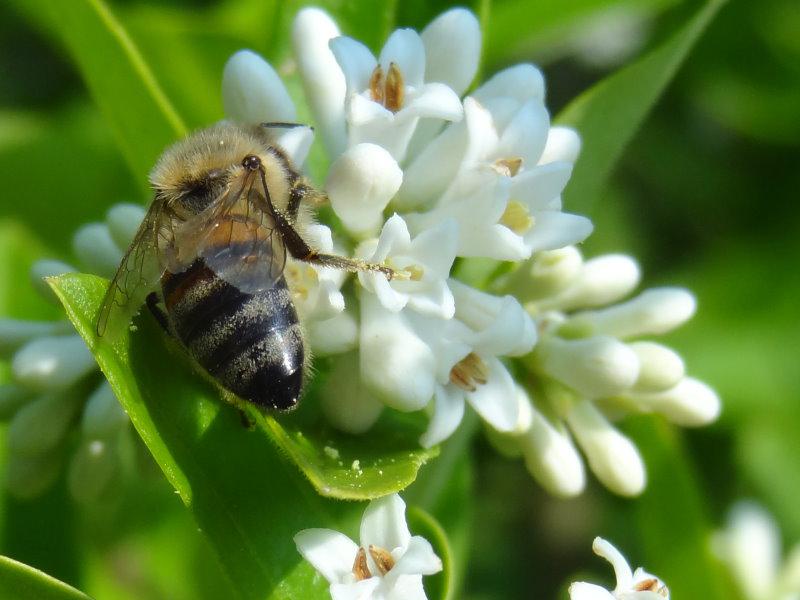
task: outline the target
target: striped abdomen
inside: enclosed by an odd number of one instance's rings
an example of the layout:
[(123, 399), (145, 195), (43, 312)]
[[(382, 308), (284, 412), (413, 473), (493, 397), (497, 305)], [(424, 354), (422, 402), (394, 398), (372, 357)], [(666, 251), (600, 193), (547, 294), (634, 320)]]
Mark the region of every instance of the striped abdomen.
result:
[(245, 293), (223, 280), (207, 267), (203, 259), (198, 259), (185, 271), (178, 273), (167, 272), (162, 278), (162, 289), (166, 308), (172, 330), (194, 359), (225, 388), (242, 398), (265, 408), (286, 410), (294, 407), (302, 391), (305, 353), (298, 319), (284, 277), (279, 277), (271, 288), (253, 293)]

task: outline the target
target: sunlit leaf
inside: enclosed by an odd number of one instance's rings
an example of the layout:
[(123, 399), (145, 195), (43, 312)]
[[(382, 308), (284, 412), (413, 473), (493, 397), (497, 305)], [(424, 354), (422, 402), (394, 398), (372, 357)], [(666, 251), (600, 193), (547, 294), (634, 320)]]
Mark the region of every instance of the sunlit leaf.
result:
[(709, 0), (685, 25), (659, 46), (589, 89), (574, 100), (557, 116), (557, 123), (574, 127), (580, 132), (583, 142), (582, 152), (565, 192), (565, 205), (571, 210), (587, 213), (600, 193), (603, 185), (625, 147), (688, 55), (693, 46), (723, 4), (725, 0)]
[(5, 598), (17, 600), (90, 600), (88, 596), (68, 585), (34, 568), (4, 556), (0, 556), (0, 598)]

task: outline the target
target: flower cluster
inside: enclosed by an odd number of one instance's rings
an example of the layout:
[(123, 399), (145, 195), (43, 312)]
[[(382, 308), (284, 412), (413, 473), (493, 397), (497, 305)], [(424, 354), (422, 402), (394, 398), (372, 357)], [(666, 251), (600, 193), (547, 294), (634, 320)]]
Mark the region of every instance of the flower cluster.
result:
[[(609, 256), (584, 262), (575, 245), (593, 230), (589, 219), (562, 211), (561, 196), (581, 147), (574, 130), (550, 126), (541, 71), (529, 64), (514, 65), (498, 73), (464, 97), (477, 71), (481, 42), (478, 20), (466, 9), (450, 9), (421, 31), (395, 30), (377, 57), (360, 43), (342, 35), (327, 13), (310, 7), (298, 13), (293, 28), (295, 62), (331, 165), (323, 185), (337, 220), (337, 240), (325, 225), (314, 225), (322, 250), (353, 248), (354, 256), (393, 267), (398, 276), (390, 281), (380, 274), (359, 272), (354, 294), (342, 293), (345, 276), (293, 262), (287, 274), (317, 354), (334, 355), (330, 382), (322, 391), (322, 407), (331, 423), (345, 431), (361, 434), (373, 425), (386, 406), (403, 412), (425, 410), (431, 419), (419, 443), (428, 447), (447, 439), (459, 425), (468, 404), (515, 453), (524, 453), (530, 470), (549, 490), (562, 495), (577, 494), (585, 485), (584, 467), (566, 428), (573, 433), (599, 479), (618, 494), (638, 494), (644, 486), (644, 470), (636, 448), (609, 424), (608, 418), (630, 410), (660, 412), (679, 424), (696, 425), (715, 419), (719, 403), (712, 390), (685, 375), (682, 361), (673, 351), (640, 337), (664, 332), (691, 317), (695, 301), (685, 290), (654, 290), (614, 307), (638, 282), (638, 267), (627, 257)], [(245, 50), (232, 55), (224, 71), (223, 94), (227, 118), (247, 124), (294, 120), (298, 112), (275, 70), (255, 53)], [(513, 276), (493, 288), (500, 296), (467, 285), (453, 277), (454, 262), (473, 258), (520, 263)], [(313, 139), (310, 127), (276, 131), (275, 139), (302, 166)], [(525, 380), (515, 381), (509, 362), (527, 369)]]
[[(0, 418), (9, 421), (7, 438), (8, 458), (6, 485), (15, 496), (27, 498), (39, 495), (58, 478), (74, 421), (79, 420), (80, 440), (68, 466), (68, 486), (74, 498), (87, 503), (104, 498), (114, 487), (123, 472), (125, 450), (130, 444), (128, 418), (109, 386), (100, 376), (95, 360), (81, 338), (67, 321), (44, 322), (1, 319), (0, 324), (0, 353), (11, 360), (12, 382), (0, 387)], [(113, 275), (144, 214), (143, 208), (134, 205), (120, 204), (109, 209), (105, 223), (90, 223), (80, 228), (73, 237), (73, 251), (80, 269), (59, 261), (42, 260), (34, 264), (30, 272), (33, 285), (45, 297), (55, 302), (55, 296), (44, 281), (46, 277), (82, 270), (109, 277)]]
[(406, 523), (404, 501), (395, 493), (370, 502), (361, 520), (359, 545), (340, 532), (326, 529), (306, 529), (294, 536), (298, 551), (330, 584), (330, 592), (333, 600), (423, 600), (427, 597), (422, 584), (422, 575), (432, 575), (442, 570), (442, 563), (427, 540), (420, 536), (412, 536)]
[(569, 592), (571, 600), (657, 600), (670, 599), (669, 591), (665, 584), (658, 578), (648, 573), (641, 568), (632, 571), (624, 556), (610, 542), (598, 537), (594, 540), (592, 548), (595, 554), (607, 560), (613, 567), (616, 578), (616, 586), (611, 592), (597, 585), (583, 582), (577, 582), (570, 585)]
[(686, 375), (682, 358), (668, 347), (643, 338), (666, 333), (692, 317), (697, 303), (689, 291), (678, 288), (654, 288), (627, 299), (639, 283), (641, 273), (635, 261), (626, 255), (604, 255), (585, 261), (577, 248), (569, 246), (559, 250), (539, 253), (527, 266), (500, 283), (519, 296), (535, 322), (541, 338), (531, 354), (524, 358), (531, 398), (521, 388), (518, 393), (530, 425), (525, 431), (503, 436), (489, 432), (499, 448), (507, 454), (522, 455), (531, 474), (552, 493), (568, 496), (580, 493), (585, 485), (584, 465), (572, 440), (573, 436), (586, 456), (591, 470), (605, 486), (622, 495), (637, 495), (645, 486), (645, 469), (633, 443), (609, 422), (629, 413), (658, 413), (680, 426), (702, 426), (716, 419), (720, 410), (719, 398), (709, 386)]
[(781, 563), (781, 533), (772, 517), (760, 506), (752, 502), (741, 501), (732, 508), (726, 528), (716, 533), (713, 540), (713, 550), (727, 566), (741, 593), (741, 597), (746, 600), (800, 600), (800, 544), (796, 544), (790, 551), (785, 560)]

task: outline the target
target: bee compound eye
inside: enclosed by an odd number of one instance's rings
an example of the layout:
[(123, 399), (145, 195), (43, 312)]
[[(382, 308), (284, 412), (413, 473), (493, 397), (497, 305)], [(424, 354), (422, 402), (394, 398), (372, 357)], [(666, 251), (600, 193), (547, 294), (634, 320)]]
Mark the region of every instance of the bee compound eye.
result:
[(244, 168), (255, 171), (261, 167), (261, 161), (259, 157), (251, 154), (246, 156), (242, 161), (242, 165)]

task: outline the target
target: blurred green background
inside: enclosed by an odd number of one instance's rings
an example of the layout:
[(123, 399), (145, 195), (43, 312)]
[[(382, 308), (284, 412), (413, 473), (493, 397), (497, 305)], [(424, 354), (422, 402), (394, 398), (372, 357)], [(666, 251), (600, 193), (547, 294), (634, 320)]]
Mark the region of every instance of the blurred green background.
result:
[[(612, 539), (632, 561), (659, 575), (664, 555), (683, 552), (672, 544), (668, 527), (683, 515), (703, 532), (720, 525), (731, 502), (744, 497), (758, 499), (778, 518), (787, 543), (800, 541), (800, 368), (800, 319), (798, 315), (800, 238), (800, 7), (795, 0), (733, 0), (723, 7), (627, 149), (603, 193), (573, 210), (589, 212), (597, 228), (583, 249), (588, 256), (611, 251), (631, 253), (642, 263), (646, 283), (690, 286), (700, 299), (697, 317), (667, 340), (683, 353), (691, 374), (712, 383), (725, 401), (720, 422), (703, 430), (675, 432), (650, 419), (629, 419), (623, 426), (645, 453), (652, 484), (641, 500), (620, 500), (593, 482), (585, 495), (570, 501), (548, 498), (516, 461), (503, 460), (480, 438), (459, 472), (472, 491), (469, 553), (463, 598), (563, 598), (566, 584), (577, 577), (609, 582), (611, 572), (589, 550), (595, 534)], [(57, 314), (28, 288), (27, 265), (40, 256), (69, 258), (71, 234), (81, 223), (100, 218), (108, 206), (119, 201), (146, 202), (144, 171), (134, 177), (66, 49), (58, 28), (38, 2), (14, 0), (0, 4), (0, 315), (39, 319)], [(106, 511), (85, 511), (70, 501), (62, 484), (40, 500), (21, 503), (5, 496), (0, 502), (0, 552), (40, 568), (98, 598), (177, 599), (226, 597), (225, 582), (207, 545), (155, 465), (142, 486), (126, 489)], [(698, 4), (673, 0), (612, 1), (482, 0), (473, 5), (486, 24), (484, 75), (517, 61), (532, 61), (543, 67), (548, 85), (548, 106), (554, 115), (583, 90), (663, 40)], [(243, 46), (257, 50), (280, 65), (286, 56), (287, 24), (300, 3), (259, 1), (120, 0), (109, 3), (189, 129), (221, 119), (220, 72), (229, 55)], [(349, 32), (378, 49), (391, 21), (378, 13), (362, 11), (363, 3), (341, 0), (324, 3)], [(420, 28), (452, 1), (383, 3), (400, 24)]]

